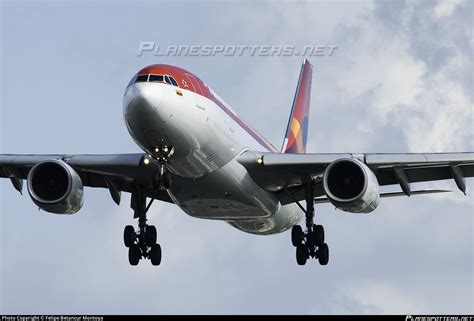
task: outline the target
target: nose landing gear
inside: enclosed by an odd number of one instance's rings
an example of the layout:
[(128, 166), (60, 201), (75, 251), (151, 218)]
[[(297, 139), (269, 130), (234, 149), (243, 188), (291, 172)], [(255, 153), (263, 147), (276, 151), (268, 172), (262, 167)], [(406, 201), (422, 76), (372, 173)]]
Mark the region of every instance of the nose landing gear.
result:
[(153, 156), (158, 162), (159, 170), (157, 175), (154, 179), (154, 186), (162, 190), (170, 189), (171, 185), (171, 176), (165, 169), (165, 165), (174, 152), (174, 147), (167, 145), (161, 145), (153, 148), (154, 153)]
[(131, 225), (127, 225), (124, 230), (124, 244), (129, 250), (128, 256), (130, 265), (138, 265), (140, 259), (150, 259), (152, 265), (159, 265), (161, 262), (161, 255), (162, 257), (161, 246), (157, 242), (157, 230), (155, 226), (146, 224), (147, 220), (146, 215), (153, 202), (153, 198), (146, 207), (146, 198), (143, 194), (143, 190), (140, 188), (136, 188), (132, 195), (131, 206), (134, 211), (134, 218), (138, 218), (138, 232)]
[[(141, 259), (149, 259), (154, 266), (160, 265), (162, 256), (161, 246), (157, 242), (157, 230), (155, 226), (147, 224), (147, 213), (155, 199), (153, 197), (147, 205), (143, 187), (137, 185), (132, 192), (131, 203), (131, 207), (134, 211), (134, 218), (138, 218), (138, 229), (136, 232), (133, 226), (127, 225), (124, 230), (124, 244), (129, 250), (128, 256), (130, 265), (137, 265)], [(165, 165), (168, 159), (172, 154), (175, 149), (171, 146), (158, 146), (153, 148), (154, 153), (153, 157), (158, 163), (159, 169), (153, 180), (152, 184), (154, 189), (166, 190), (171, 187), (171, 175), (166, 170)], [(149, 158), (148, 158), (147, 164), (151, 163)]]

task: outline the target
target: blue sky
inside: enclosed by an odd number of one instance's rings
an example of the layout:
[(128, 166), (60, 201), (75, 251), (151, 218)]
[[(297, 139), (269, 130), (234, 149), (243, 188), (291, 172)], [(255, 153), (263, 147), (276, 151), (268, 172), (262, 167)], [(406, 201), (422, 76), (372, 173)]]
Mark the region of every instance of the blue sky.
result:
[[(169, 63), (188, 69), (202, 78), (277, 147), (281, 145), (300, 67), (301, 57), (171, 57), (135, 56), (140, 41), (154, 41), (162, 45), (226, 44), (231, 45), (338, 45), (335, 55), (309, 58), (315, 67), (307, 152), (433, 152), (474, 150), (472, 88), (473, 13), (472, 1), (309, 2), (296, 4), (289, 2), (185, 2), (39, 1), (35, 2), (1, 1), (0, 153), (123, 153), (139, 151), (126, 130), (122, 116), (121, 100), (125, 86), (136, 71), (151, 63)], [(105, 313), (244, 313), (300, 314), (313, 313), (474, 313), (474, 225), (473, 180), (468, 181), (468, 197), (457, 191), (453, 194), (383, 200), (378, 209), (368, 216), (343, 213), (328, 205), (317, 206), (317, 219), (325, 225), (331, 255), (327, 268), (310, 261), (304, 268), (296, 265), (289, 233), (264, 237), (245, 234), (224, 223), (191, 218), (171, 204), (156, 203), (151, 211), (150, 221), (157, 226), (164, 261), (158, 269), (143, 261), (138, 267), (130, 267), (122, 240), (123, 226), (134, 223), (127, 194), (118, 208), (105, 190), (86, 189), (84, 209), (74, 216), (60, 216), (39, 212), (27, 195), (20, 196), (6, 179), (0, 182), (0, 313)], [(456, 188), (453, 182), (437, 182), (418, 186)]]

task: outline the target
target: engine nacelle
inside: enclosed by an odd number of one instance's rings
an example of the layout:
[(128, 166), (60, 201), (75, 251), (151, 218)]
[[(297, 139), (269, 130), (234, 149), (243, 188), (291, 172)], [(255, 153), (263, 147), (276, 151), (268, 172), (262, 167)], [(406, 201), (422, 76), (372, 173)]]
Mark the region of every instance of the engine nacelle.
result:
[(332, 204), (341, 210), (354, 213), (369, 213), (376, 209), (380, 201), (379, 185), (377, 179), (372, 171), (362, 162), (355, 158), (342, 158), (331, 163), (326, 169), (324, 175), (323, 184), (326, 195)]
[(77, 172), (70, 166), (62, 160), (50, 160), (36, 164), (30, 171), (27, 178), (28, 187), (28, 191), (34, 203), (40, 208), (50, 213), (63, 214), (73, 214), (80, 210), (83, 204), (83, 184), (81, 179)]

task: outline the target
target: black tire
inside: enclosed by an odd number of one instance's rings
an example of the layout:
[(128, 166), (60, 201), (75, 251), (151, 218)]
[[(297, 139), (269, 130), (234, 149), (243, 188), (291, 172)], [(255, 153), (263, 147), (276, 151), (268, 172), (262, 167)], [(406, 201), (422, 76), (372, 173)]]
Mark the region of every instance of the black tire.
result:
[(131, 247), (135, 242), (136, 237), (134, 228), (130, 225), (127, 225), (124, 230), (124, 243), (126, 247)]
[(133, 266), (139, 265), (137, 264), (139, 263), (141, 256), (141, 252), (139, 246), (134, 244), (130, 248), (129, 246), (129, 251), (128, 255), (129, 259), (129, 263)]
[(292, 243), (294, 247), (296, 247), (303, 243), (304, 234), (301, 226), (299, 225), (294, 225), (292, 228), (291, 235)]
[(307, 253), (307, 249), (305, 245), (303, 244), (299, 244), (296, 248), (296, 258), (298, 265), (305, 265), (308, 257)]
[(157, 240), (157, 232), (156, 227), (152, 225), (147, 225), (145, 231), (145, 239), (146, 245), (151, 247), (152, 246), (156, 244)]
[(152, 264), (152, 265), (156, 266), (160, 265), (162, 256), (161, 246), (158, 244), (154, 244), (151, 248), (150, 250), (149, 257)]
[(322, 225), (313, 225), (313, 240), (316, 246), (320, 246), (324, 243), (325, 239), (324, 228)]
[(329, 260), (329, 252), (328, 245), (325, 243), (323, 243), (318, 249), (317, 253), (318, 257), (318, 262), (319, 260), (320, 265), (327, 265)]

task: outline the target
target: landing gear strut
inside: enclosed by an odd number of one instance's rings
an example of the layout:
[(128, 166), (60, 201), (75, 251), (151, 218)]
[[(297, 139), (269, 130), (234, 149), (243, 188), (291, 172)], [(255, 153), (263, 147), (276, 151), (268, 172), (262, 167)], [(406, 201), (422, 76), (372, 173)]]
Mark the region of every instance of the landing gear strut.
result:
[(174, 147), (165, 145), (163, 146), (158, 146), (154, 148), (154, 156), (157, 161), (159, 167), (159, 171), (154, 179), (154, 187), (158, 188), (161, 190), (165, 190), (171, 188), (171, 176), (166, 170), (165, 166), (167, 162), (169, 157), (174, 153)]
[[(132, 192), (131, 203), (131, 207), (134, 211), (134, 218), (138, 218), (138, 232), (130, 225), (126, 226), (124, 230), (124, 244), (129, 250), (129, 263), (132, 265), (137, 265), (141, 259), (150, 259), (152, 265), (160, 265), (162, 254), (161, 247), (157, 242), (157, 230), (155, 226), (147, 224), (147, 213), (155, 199), (153, 197), (147, 205), (143, 187), (137, 185)], [(174, 153), (174, 147), (167, 145), (161, 145), (150, 148), (153, 152), (151, 159), (158, 164), (158, 171), (152, 181), (153, 189), (168, 190), (171, 186), (171, 175), (166, 170), (165, 166), (169, 158)], [(146, 164), (150, 164), (150, 158), (146, 158)]]
[(313, 182), (309, 181), (305, 186), (306, 210), (297, 202), (301, 209), (305, 212), (306, 220), (306, 232), (304, 232), (302, 227), (298, 225), (293, 226), (291, 233), (291, 237), (293, 246), (296, 247), (296, 260), (299, 265), (305, 265), (308, 258), (317, 258), (321, 265), (328, 265), (329, 253), (328, 245), (324, 242), (325, 240), (324, 230), (323, 226), (314, 224), (314, 195)]
[(146, 215), (154, 200), (153, 198), (147, 205), (145, 195), (143, 195), (143, 189), (139, 187), (132, 192), (131, 203), (131, 207), (134, 211), (134, 218), (138, 218), (138, 232), (130, 225), (126, 226), (124, 230), (124, 244), (129, 250), (128, 256), (130, 265), (137, 265), (141, 259), (150, 259), (152, 265), (159, 265), (161, 262), (161, 248), (159, 244), (157, 244), (157, 231), (155, 226), (146, 224), (147, 220)]

